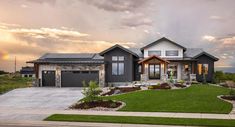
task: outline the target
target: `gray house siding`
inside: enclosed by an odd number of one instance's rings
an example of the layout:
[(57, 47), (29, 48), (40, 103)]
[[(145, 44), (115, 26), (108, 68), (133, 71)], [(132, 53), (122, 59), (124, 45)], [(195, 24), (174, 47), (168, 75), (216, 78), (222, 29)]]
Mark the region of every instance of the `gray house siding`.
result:
[[(105, 69), (106, 75), (105, 79), (106, 83), (119, 82), (130, 82), (134, 80), (134, 72), (133, 55), (125, 51), (120, 48), (116, 48), (104, 54)], [(112, 75), (112, 56), (124, 56), (124, 74), (122, 75)]]
[(138, 58), (134, 58), (133, 64), (134, 66), (134, 70), (133, 68), (134, 72), (134, 81), (140, 81), (141, 73), (140, 74), (139, 69)]
[(196, 70), (197, 68), (196, 72), (197, 76), (197, 81), (201, 81), (199, 82), (203, 81), (203, 75), (199, 75), (198, 71), (198, 67), (197, 65), (200, 64), (208, 64), (208, 75), (206, 75), (207, 82), (212, 82), (213, 78), (214, 70), (214, 60), (211, 58), (205, 55), (201, 55), (203, 56), (200, 56), (196, 59), (198, 60), (196, 65)]

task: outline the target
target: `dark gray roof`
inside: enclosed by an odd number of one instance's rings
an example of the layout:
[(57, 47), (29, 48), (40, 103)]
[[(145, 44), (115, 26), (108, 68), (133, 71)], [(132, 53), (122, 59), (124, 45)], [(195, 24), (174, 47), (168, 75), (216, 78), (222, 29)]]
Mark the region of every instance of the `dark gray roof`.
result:
[(134, 52), (133, 52), (130, 50), (120, 45), (117, 44), (105, 50), (100, 53), (98, 53), (102, 56), (106, 53), (116, 48), (119, 48), (137, 57), (139, 56)]
[(167, 41), (179, 47), (183, 48), (184, 52), (186, 49), (184, 46), (180, 45), (177, 43), (165, 37), (163, 37), (159, 39), (141, 48), (140, 50), (143, 51), (144, 49), (152, 46), (163, 41)]
[(187, 49), (184, 53), (184, 58), (189, 58), (196, 59), (200, 56), (202, 55), (206, 55), (206, 56), (210, 57), (216, 61), (220, 60), (216, 57), (204, 51), (202, 50), (204, 49), (198, 48), (187, 48)]
[(140, 57), (143, 57), (143, 54), (139, 48), (129, 48), (129, 50), (136, 54)]
[(203, 52), (203, 49), (199, 48), (187, 48), (185, 52), (184, 53), (184, 57), (189, 57), (190, 58), (194, 57), (199, 54)]
[(75, 59), (81, 59), (86, 58), (91, 59), (95, 56), (93, 55), (97, 55), (94, 53), (46, 53), (46, 54), (39, 58), (40, 59), (51, 59), (55, 58), (58, 59), (62, 58), (61, 59), (65, 58), (68, 59), (66, 58)]
[(26, 63), (53, 63), (68, 64), (70, 63), (75, 64), (79, 63), (83, 64), (88, 63), (98, 63), (96, 64), (104, 63), (103, 58), (103, 57), (96, 53), (48, 53), (44, 55), (38, 59), (33, 61), (29, 61)]

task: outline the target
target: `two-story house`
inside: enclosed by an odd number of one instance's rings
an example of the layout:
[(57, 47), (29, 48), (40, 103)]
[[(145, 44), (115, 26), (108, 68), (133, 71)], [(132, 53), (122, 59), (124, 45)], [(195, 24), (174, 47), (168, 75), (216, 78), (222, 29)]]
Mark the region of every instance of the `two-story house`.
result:
[(206, 76), (206, 81), (211, 82), (213, 78), (214, 68), (214, 62), (219, 60), (216, 57), (198, 48), (186, 48), (164, 37), (139, 49), (135, 48), (125, 48), (119, 45), (115, 45), (99, 53), (78, 53), (74, 54), (48, 53), (38, 59), (33, 61), (29, 61), (29, 63), (34, 63), (36, 73), (36, 77), (38, 79), (38, 86), (46, 86), (69, 87), (82, 87), (82, 83), (83, 81), (87, 82), (93, 80), (99, 82), (100, 86), (105, 86), (119, 84), (126, 84), (135, 81), (146, 80), (144, 81), (153, 80), (160, 80), (167, 81), (170, 75), (175, 80), (190, 80), (191, 76), (195, 76), (197, 81), (203, 81), (203, 72)]

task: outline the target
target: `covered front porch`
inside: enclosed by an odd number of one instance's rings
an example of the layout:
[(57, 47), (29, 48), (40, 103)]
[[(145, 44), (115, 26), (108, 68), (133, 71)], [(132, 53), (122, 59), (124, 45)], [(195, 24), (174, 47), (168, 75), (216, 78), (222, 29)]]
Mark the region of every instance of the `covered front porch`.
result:
[(150, 56), (147, 58), (143, 59), (138, 62), (141, 67), (141, 81), (152, 81), (156, 80), (161, 81), (166, 81), (170, 78), (170, 74), (172, 76), (173, 80), (177, 81), (182, 80), (190, 81), (196, 79), (195, 68), (194, 70), (195, 66), (194, 62), (190, 61), (171, 61), (161, 58), (157, 56), (153, 55), (154, 56)]

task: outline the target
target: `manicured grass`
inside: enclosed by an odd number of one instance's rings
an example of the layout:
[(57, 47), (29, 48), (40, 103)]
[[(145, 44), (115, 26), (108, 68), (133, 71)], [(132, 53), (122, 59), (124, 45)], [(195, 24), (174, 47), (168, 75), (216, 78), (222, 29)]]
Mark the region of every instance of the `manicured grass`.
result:
[(31, 82), (33, 80), (30, 78), (14, 77), (11, 77), (7, 75), (1, 75), (0, 78), (0, 94), (4, 93), (13, 89), (27, 87), (30, 85), (28, 84), (27, 83), (27, 82)]
[(49, 121), (60, 121), (79, 122), (89, 122), (108, 123), (117, 123), (136, 124), (144, 124), (163, 125), (175, 125), (194, 126), (213, 126), (222, 127), (220, 126), (227, 127), (234, 127), (235, 125), (235, 120), (219, 119), (203, 119), (183, 118), (174, 118), (154, 117), (147, 117), (127, 116), (114, 116), (86, 115), (78, 115), (60, 114), (55, 114), (51, 116), (50, 116), (44, 120)]
[(122, 111), (147, 112), (179, 112), (202, 113), (229, 113), (232, 109), (232, 104), (223, 101), (217, 98), (218, 95), (222, 95), (229, 94), (229, 89), (216, 86), (208, 85), (193, 85), (190, 87), (185, 89), (171, 90), (150, 90), (134, 92), (129, 93), (125, 94), (106, 97), (103, 98), (108, 99), (116, 100), (126, 102), (126, 106), (119, 110)]

